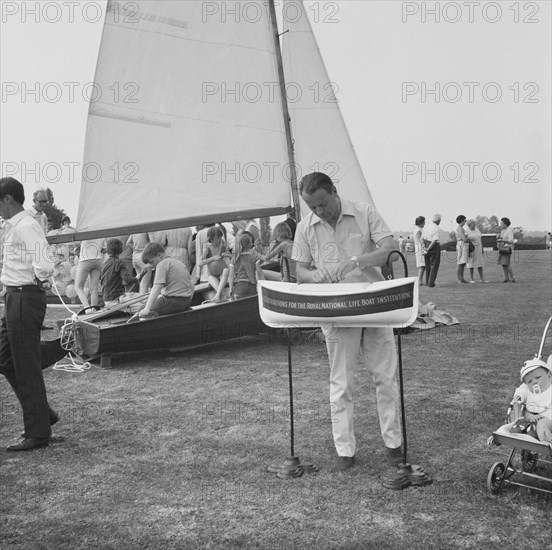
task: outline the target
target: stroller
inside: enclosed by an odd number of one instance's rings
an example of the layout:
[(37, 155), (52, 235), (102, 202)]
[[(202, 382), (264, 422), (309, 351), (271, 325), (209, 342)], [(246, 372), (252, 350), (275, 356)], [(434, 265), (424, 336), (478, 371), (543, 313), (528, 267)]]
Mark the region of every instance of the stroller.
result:
[[(503, 486), (507, 484), (520, 486), (545, 493), (552, 494), (552, 477), (545, 477), (536, 473), (537, 467), (542, 464), (549, 465), (545, 468), (552, 474), (552, 443), (541, 441), (523, 433), (511, 433), (499, 429), (492, 434), (488, 441), (488, 445), (505, 445), (513, 447), (506, 464), (499, 462), (492, 464), (487, 477), (487, 487), (492, 494), (498, 494)], [(518, 402), (511, 402), (507, 414), (509, 423), (514, 422), (524, 415), (524, 405)], [(542, 353), (547, 334), (552, 321), (552, 316), (545, 327), (539, 351), (535, 358), (542, 359)], [(539, 486), (522, 483), (522, 481), (541, 481), (546, 488)], [(517, 466), (514, 460), (518, 451), (522, 463)]]

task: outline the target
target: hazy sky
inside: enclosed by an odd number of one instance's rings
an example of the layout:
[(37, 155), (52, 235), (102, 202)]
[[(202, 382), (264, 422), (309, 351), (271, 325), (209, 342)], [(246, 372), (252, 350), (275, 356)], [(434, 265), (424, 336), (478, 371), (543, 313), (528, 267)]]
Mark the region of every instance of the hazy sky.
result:
[[(448, 2), (342, 1), (305, 2), (331, 80), (337, 85), (339, 103), (376, 204), (393, 231), (411, 228), (415, 216), (442, 213), (444, 230), (458, 214), (506, 216), (528, 230), (552, 230), (551, 211), (551, 2)], [(106, 1), (1, 2), (1, 78), (2, 82), (0, 152), (2, 174), (20, 178), (29, 194), (41, 184), (53, 189), (56, 203), (76, 219), (86, 119), (102, 25), (102, 11)], [(131, 93), (116, 88), (101, 93)]]

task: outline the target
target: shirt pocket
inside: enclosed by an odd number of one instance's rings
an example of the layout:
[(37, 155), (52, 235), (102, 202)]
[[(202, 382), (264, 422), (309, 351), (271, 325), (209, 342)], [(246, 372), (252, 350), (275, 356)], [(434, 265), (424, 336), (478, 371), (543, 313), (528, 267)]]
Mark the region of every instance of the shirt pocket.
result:
[(367, 239), (363, 234), (359, 233), (350, 233), (345, 240), (344, 247), (348, 256), (349, 257), (353, 256), (357, 256), (364, 253), (367, 247)]

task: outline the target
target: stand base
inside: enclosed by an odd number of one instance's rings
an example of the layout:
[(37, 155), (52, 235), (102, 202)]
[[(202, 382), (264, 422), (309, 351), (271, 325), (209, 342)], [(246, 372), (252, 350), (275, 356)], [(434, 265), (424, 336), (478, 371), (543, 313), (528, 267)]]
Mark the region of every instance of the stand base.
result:
[(299, 457), (295, 456), (290, 456), (282, 463), (275, 463), (268, 466), (267, 471), (271, 473), (275, 473), (277, 478), (288, 479), (300, 477), (305, 473), (314, 473), (318, 471), (317, 467), (310, 463), (301, 463)]
[(386, 474), (383, 481), (383, 486), (389, 489), (400, 490), (405, 489), (411, 486), (424, 486), (432, 483), (432, 479), (427, 475), (422, 467), (418, 465), (412, 465), (408, 463), (402, 463), (395, 467), (390, 468)]

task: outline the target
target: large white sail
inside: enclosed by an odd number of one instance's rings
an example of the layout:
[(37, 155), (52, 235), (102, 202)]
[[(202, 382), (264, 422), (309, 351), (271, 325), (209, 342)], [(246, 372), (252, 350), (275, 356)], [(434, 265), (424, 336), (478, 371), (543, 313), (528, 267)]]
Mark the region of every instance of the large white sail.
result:
[(99, 97), (91, 102), (86, 137), (84, 165), (77, 228), (79, 235), (131, 233), (140, 230), (191, 225), (205, 220), (222, 221), (240, 217), (281, 214), (290, 206), (289, 165), (273, 34), (268, 6), (265, 2), (252, 3), (247, 13), (229, 10), (226, 2), (146, 0), (126, 4), (109, 0), (95, 78)]
[[(283, 61), (291, 123), (295, 159), (298, 170), (298, 180), (303, 175), (315, 171), (324, 172), (332, 178), (340, 194), (350, 199), (374, 204), (372, 198), (352, 144), (340, 110), (335, 89), (328, 75), (308, 19), (302, 0), (284, 0), (284, 33), (281, 38), (283, 46)], [(305, 213), (306, 204), (300, 209)]]

